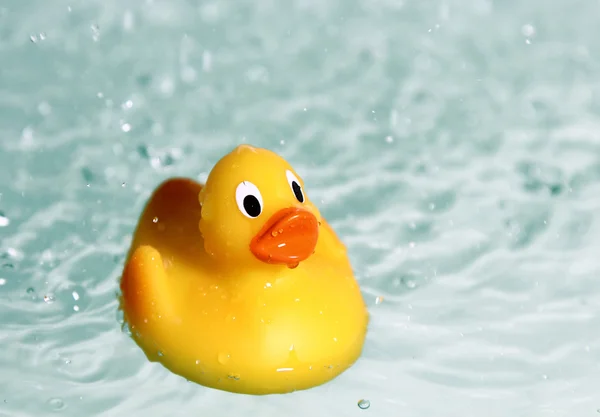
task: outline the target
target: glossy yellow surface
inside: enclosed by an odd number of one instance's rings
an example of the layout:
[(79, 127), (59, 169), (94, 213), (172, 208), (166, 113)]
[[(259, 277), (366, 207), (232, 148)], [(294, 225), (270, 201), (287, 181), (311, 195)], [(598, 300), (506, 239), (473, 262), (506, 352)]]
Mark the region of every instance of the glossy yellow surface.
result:
[[(152, 361), (158, 361), (173, 372), (202, 385), (227, 391), (250, 394), (286, 393), (319, 385), (332, 379), (350, 367), (360, 356), (367, 330), (368, 313), (343, 245), (305, 193), (302, 181), (286, 161), (271, 151), (242, 144), (215, 164), (204, 186), (192, 180), (177, 178), (167, 180), (155, 190), (140, 218), (121, 280), (121, 305), (134, 339)], [(255, 194), (257, 189), (262, 200), (260, 215), (252, 218), (245, 214), (238, 203), (244, 195)], [(303, 202), (296, 198), (291, 181), (299, 182), (303, 192)], [(265, 257), (264, 252), (273, 250), (273, 257)]]

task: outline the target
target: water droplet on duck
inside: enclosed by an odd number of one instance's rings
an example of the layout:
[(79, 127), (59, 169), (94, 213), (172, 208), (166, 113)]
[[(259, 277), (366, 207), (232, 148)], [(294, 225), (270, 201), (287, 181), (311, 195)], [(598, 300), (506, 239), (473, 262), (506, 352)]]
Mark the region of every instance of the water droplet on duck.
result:
[(299, 263), (297, 262), (293, 264), (289, 264), (288, 266), (290, 269), (294, 269), (298, 267), (299, 265)]
[(365, 399), (360, 399), (357, 404), (360, 409), (368, 409), (370, 406), (370, 401)]
[(158, 217), (154, 217), (152, 221), (154, 222), (152, 223), (158, 223), (158, 219), (159, 221)]
[(228, 378), (235, 381), (239, 381), (240, 379), (240, 378), (239, 374), (230, 374), (229, 373)]
[(271, 236), (274, 237), (276, 237), (278, 235), (278, 231), (274, 230), (271, 232)]
[(159, 350), (158, 349), (157, 354), (159, 357), (163, 357), (164, 355), (165, 354), (161, 351)]
[(230, 356), (228, 353), (222, 352), (218, 354), (218, 361), (219, 363), (224, 365), (225, 364), (229, 361), (230, 357)]

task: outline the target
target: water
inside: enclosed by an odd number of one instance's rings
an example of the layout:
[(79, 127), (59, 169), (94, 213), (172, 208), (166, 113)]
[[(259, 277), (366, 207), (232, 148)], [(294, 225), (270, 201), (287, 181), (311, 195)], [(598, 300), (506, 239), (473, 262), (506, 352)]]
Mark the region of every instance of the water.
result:
[[(201, 2), (189, 1), (2, 1), (0, 7), (0, 305), (2, 354), (0, 358), (0, 415), (14, 417), (57, 414), (68, 416), (163, 416), (175, 409), (177, 415), (404, 416), (591, 416), (599, 409), (600, 321), (600, 113), (598, 1), (375, 0)], [(329, 384), (308, 391), (265, 398), (229, 394), (200, 387), (151, 364), (120, 327), (115, 292), (132, 230), (150, 190), (166, 177), (180, 175), (203, 180), (217, 158), (241, 142), (272, 148), (291, 161), (306, 181), (306, 191), (346, 242), (373, 318), (363, 356), (353, 368)], [(370, 399), (368, 411), (356, 406), (361, 397)]]

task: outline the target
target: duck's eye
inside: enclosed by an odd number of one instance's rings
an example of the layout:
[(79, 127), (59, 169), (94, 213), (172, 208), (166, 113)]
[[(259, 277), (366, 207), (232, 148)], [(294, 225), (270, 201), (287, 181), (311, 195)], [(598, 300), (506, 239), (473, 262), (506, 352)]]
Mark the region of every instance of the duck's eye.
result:
[(262, 210), (263, 202), (261, 194), (257, 187), (250, 182), (244, 181), (237, 186), (236, 191), (236, 200), (239, 210), (246, 216), (250, 218), (256, 218), (261, 214)]
[(305, 197), (302, 188), (298, 179), (291, 171), (287, 170), (286, 172), (286, 176), (289, 184), (297, 200), (301, 203), (305, 201)]

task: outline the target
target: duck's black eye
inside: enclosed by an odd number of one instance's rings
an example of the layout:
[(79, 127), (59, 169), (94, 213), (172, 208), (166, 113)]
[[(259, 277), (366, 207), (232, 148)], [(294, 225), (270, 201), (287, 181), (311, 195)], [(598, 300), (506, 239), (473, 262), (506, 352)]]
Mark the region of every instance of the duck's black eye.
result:
[(263, 202), (261, 193), (255, 185), (247, 181), (244, 181), (237, 186), (236, 191), (236, 200), (239, 210), (246, 216), (250, 218), (256, 218), (261, 214), (262, 210)]
[(306, 200), (305, 199), (304, 193), (300, 184), (300, 182), (297, 178), (291, 171), (287, 170), (286, 172), (286, 176), (289, 184), (297, 200), (302, 203)]

